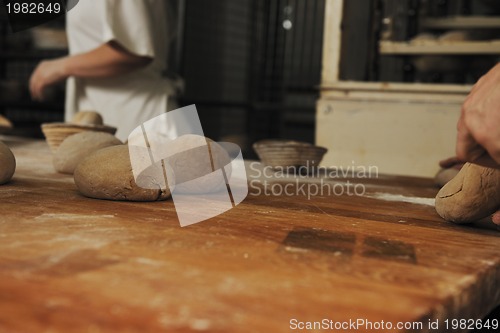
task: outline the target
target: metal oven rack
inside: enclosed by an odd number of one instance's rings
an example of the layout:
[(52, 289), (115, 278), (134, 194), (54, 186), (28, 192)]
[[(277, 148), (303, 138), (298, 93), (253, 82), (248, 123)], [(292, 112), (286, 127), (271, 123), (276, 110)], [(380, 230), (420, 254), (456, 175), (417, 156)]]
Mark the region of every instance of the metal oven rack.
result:
[(485, 0), (327, 0), (323, 51), (322, 89), (316, 112), (316, 142), (330, 149), (324, 160), (326, 165), (349, 166), (353, 163), (375, 165), (384, 173), (431, 177), (438, 171), (438, 161), (455, 153), (456, 123), (460, 113), (461, 105), (472, 85), (498, 61), (500, 56), (500, 1)]

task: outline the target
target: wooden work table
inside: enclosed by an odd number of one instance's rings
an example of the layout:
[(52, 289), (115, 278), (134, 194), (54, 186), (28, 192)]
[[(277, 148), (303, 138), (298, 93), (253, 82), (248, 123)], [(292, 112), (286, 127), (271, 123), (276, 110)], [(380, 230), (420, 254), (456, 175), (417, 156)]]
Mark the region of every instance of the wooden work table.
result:
[[(16, 156), (18, 165), (13, 181), (0, 187), (0, 332), (256, 332), (261, 333), (292, 332), (291, 323), (319, 321), (325, 319), (340, 322), (362, 319), (372, 322), (423, 322), (422, 332), (446, 331), (444, 319), (480, 319), (500, 303), (500, 233), (487, 221), (469, 226), (458, 226), (442, 221), (428, 202), (438, 192), (429, 179), (380, 176), (375, 179), (351, 179), (367, 188), (364, 196), (314, 196), (309, 199), (301, 194), (292, 196), (266, 196), (252, 185), (247, 199), (233, 210), (204, 222), (183, 228), (179, 225), (172, 201), (149, 203), (112, 202), (85, 198), (78, 193), (71, 177), (54, 173), (48, 148), (44, 142), (4, 138)], [(438, 330), (429, 330), (428, 321), (440, 320)], [(371, 330), (360, 327), (345, 331), (362, 332)], [(300, 182), (313, 183), (319, 179), (304, 179)], [(325, 180), (342, 183), (347, 179)], [(282, 178), (275, 183), (290, 181)]]

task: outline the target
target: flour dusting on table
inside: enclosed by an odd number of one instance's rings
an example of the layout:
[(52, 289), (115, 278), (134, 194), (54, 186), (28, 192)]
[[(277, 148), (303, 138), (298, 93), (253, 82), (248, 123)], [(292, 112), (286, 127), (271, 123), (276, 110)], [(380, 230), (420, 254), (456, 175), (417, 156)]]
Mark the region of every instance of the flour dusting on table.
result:
[(369, 197), (381, 200), (395, 202), (404, 202), (422, 205), (434, 206), (435, 204), (435, 199), (433, 198), (411, 197), (406, 196), (397, 194), (381, 193), (375, 193), (374, 195), (370, 195)]

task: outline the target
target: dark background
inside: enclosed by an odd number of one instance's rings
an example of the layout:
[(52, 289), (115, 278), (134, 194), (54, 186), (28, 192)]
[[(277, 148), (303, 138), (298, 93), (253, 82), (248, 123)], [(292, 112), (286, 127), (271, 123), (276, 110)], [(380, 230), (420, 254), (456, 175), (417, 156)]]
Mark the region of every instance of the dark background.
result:
[[(170, 0), (173, 8), (178, 14), (178, 33), (170, 56), (170, 71), (183, 77), (186, 83), (186, 89), (180, 100), (181, 105), (196, 104), (206, 135), (217, 140), (230, 139), (245, 146), (248, 153), (251, 143), (261, 138), (290, 138), (314, 142), (314, 125), (315, 103), (319, 93), (323, 28), (324, 0)], [(9, 29), (7, 17), (1, 12), (0, 23), (0, 81), (16, 81), (25, 85), (19, 97), (0, 93), (0, 111), (13, 121), (18, 134), (40, 137), (39, 123), (63, 120), (64, 94), (46, 103), (31, 102), (27, 89), (30, 74), (40, 60), (65, 55), (67, 50), (39, 50), (29, 44), (29, 31), (14, 33)], [(64, 27), (64, 16), (45, 25), (53, 27)], [(282, 25), (288, 19), (293, 26), (288, 30)]]

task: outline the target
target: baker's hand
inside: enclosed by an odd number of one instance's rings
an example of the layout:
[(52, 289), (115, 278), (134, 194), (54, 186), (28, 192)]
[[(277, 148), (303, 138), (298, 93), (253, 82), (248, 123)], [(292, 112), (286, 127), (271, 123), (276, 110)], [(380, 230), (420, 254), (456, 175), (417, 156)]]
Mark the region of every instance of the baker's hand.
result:
[(461, 115), (458, 125), (458, 130), (456, 151), (457, 155), (460, 160), (479, 164), (487, 167), (500, 168), (500, 64), (498, 64), (479, 80), (472, 90), (462, 106)]
[(493, 213), (492, 219), (495, 224), (500, 228), (500, 210), (498, 211), (494, 214)]
[(59, 58), (59, 59), (43, 61), (38, 65), (31, 76), (29, 86), (32, 99), (40, 101), (44, 101), (44, 90), (49, 86), (64, 80), (68, 77), (65, 73), (65, 58)]
[(459, 170), (462, 168), (465, 163), (462, 161), (457, 157), (451, 157), (440, 161), (439, 164), (441, 168), (446, 169), (453, 168)]

